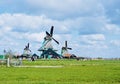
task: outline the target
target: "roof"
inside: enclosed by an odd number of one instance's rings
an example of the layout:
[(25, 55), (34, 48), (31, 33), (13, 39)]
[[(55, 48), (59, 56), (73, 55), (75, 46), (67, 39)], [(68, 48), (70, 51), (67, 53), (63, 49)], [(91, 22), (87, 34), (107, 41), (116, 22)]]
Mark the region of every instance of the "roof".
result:
[(38, 55), (34, 53), (32, 56), (38, 56)]

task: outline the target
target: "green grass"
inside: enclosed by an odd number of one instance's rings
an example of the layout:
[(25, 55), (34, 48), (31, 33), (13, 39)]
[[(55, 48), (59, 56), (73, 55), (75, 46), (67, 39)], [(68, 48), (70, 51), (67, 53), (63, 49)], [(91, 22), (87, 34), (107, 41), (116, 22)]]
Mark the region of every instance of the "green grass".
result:
[(26, 68), (10, 67), (10, 68), (3, 66), (0, 67), (0, 84), (120, 84), (120, 61), (118, 60), (104, 60), (90, 61), (86, 61), (68, 60), (38, 60), (33, 62), (31, 61), (23, 61), (23, 65), (26, 66), (46, 66), (64, 66), (60, 68)]

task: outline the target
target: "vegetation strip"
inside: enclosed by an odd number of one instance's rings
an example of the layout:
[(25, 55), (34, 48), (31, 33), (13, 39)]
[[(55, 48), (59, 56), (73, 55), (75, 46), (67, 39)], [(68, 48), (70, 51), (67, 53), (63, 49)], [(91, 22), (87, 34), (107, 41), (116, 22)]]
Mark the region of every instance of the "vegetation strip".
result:
[(60, 68), (64, 66), (14, 66), (17, 67), (25, 67), (25, 68), (27, 67), (30, 68), (28, 67), (33, 68)]

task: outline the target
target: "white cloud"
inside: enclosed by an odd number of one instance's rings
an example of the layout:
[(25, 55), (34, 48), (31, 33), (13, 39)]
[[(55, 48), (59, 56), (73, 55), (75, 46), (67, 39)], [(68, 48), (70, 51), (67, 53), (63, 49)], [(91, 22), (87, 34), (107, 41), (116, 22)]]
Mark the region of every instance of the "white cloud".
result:
[(24, 14), (18, 14), (20, 13), (16, 14), (1, 14), (0, 16), (0, 20), (1, 24), (0, 25), (3, 26), (10, 26), (14, 28), (15, 27), (20, 27), (30, 29), (35, 29), (39, 27), (39, 25), (40, 27), (42, 23), (43, 24), (45, 17), (41, 15), (42, 16), (32, 16)]
[(91, 35), (81, 35), (79, 38), (79, 40), (82, 46), (83, 44), (84, 47), (88, 47), (89, 49), (89, 47), (98, 48), (107, 48), (107, 45), (105, 43), (106, 38), (105, 37), (103, 34), (93, 34)]
[(106, 24), (105, 30), (107, 31), (105, 32), (110, 32), (112, 34), (120, 34), (120, 27), (118, 25), (114, 24)]
[[(66, 22), (62, 21), (54, 20), (46, 17), (45, 15), (35, 16), (28, 15), (24, 14), (20, 14), (18, 13), (16, 14), (0, 14), (0, 24), (1, 28), (6, 29), (10, 28), (8, 27), (12, 28), (8, 31), (13, 31), (13, 30), (17, 32), (17, 31), (20, 32), (29, 32), (33, 31), (31, 32), (36, 31), (34, 32), (49, 30), (52, 25), (54, 25), (57, 31), (58, 27), (59, 29), (58, 31), (66, 32), (69, 31), (69, 25), (70, 27), (69, 21), (64, 21)], [(9, 28), (4, 28), (7, 27)]]
[(105, 36), (102, 34), (93, 34), (89, 35), (84, 35), (80, 36), (80, 38), (88, 40), (90, 40), (101, 41), (105, 40)]
[[(1, 22), (0, 26), (3, 27), (9, 27), (13, 28), (10, 30), (13, 31), (17, 32), (17, 31), (22, 33), (23, 32), (32, 32), (45, 31), (47, 30), (48, 32), (50, 28), (53, 24), (55, 27), (55, 31), (57, 31), (57, 33), (70, 33), (75, 31), (82, 32), (80, 31), (87, 32), (85, 29), (90, 30), (94, 31), (92, 32), (97, 32), (102, 30), (102, 28), (106, 22), (107, 20), (104, 16), (96, 17), (92, 18), (94, 17), (80, 17), (73, 19), (68, 19), (61, 21), (48, 18), (44, 15), (35, 16), (23, 14), (19, 14), (20, 13), (16, 14), (1, 14), (0, 17), (0, 22)], [(86, 25), (88, 26), (90, 27), (86, 27)], [(97, 27), (99, 26), (99, 28), (95, 28)], [(75, 29), (74, 30), (74, 31), (71, 30)]]
[[(0, 46), (1, 50), (5, 49), (9, 49), (7, 48), (12, 49), (16, 49), (17, 48), (19, 44), (18, 41), (13, 39), (8, 36), (5, 36), (1, 38), (0, 42), (1, 48)], [(19, 45), (19, 47), (20, 47), (20, 46)]]
[(111, 44), (116, 46), (119, 47), (120, 47), (120, 40), (111, 40), (110, 42)]
[[(0, 22), (3, 24), (0, 24), (1, 28), (0, 27), (1, 32), (0, 30), (0, 35), (1, 37), (8, 36), (10, 37), (8, 38), (17, 39), (26, 39), (38, 41), (42, 40), (44, 36), (46, 30), (47, 31), (49, 32), (51, 25), (55, 25), (55, 27), (54, 32), (67, 32), (69, 31), (69, 27), (66, 26), (68, 25), (64, 25), (64, 22), (59, 21), (50, 19), (45, 16), (41, 15), (43, 16), (34, 16), (23, 14), (1, 14), (0, 17)], [(60, 39), (59, 35), (57, 35), (54, 33), (56, 35), (53, 37), (56, 37)]]
[(0, 37), (2, 37), (6, 34), (11, 31), (12, 28), (8, 26), (4, 26), (6, 27), (1, 27), (0, 30)]
[[(86, 28), (86, 23), (88, 23), (87, 25), (94, 24), (95, 22), (95, 26), (93, 26), (89, 28), (88, 27), (89, 31), (90, 32), (95, 30), (96, 31), (102, 30), (99, 28), (97, 29), (96, 27), (104, 25), (104, 21), (105, 23), (106, 21), (105, 17), (97, 17), (93, 19), (92, 17), (81, 17), (73, 19), (68, 19), (63, 21), (55, 20), (48, 18), (47, 17), (43, 15), (39, 16), (34, 16), (23, 14), (1, 14), (0, 17), (0, 21), (4, 23), (0, 24), (0, 25), (2, 28), (6, 33), (2, 33), (2, 36), (9, 36), (9, 38), (16, 40), (20, 40), (20, 39), (25, 41), (26, 43), (26, 39), (28, 41), (32, 41), (43, 42), (43, 39), (45, 35), (45, 32), (43, 31), (47, 31), (49, 32), (51, 24), (54, 25), (55, 25), (54, 34), (54, 36), (52, 36), (62, 44), (64, 45), (64, 41), (67, 40), (72, 43), (71, 44), (71, 46), (73, 42), (76, 41), (76, 44), (79, 45), (79, 41), (77, 42), (78, 39), (81, 39), (80, 42), (82, 41), (83, 42), (92, 45), (96, 46), (99, 45), (103, 45), (102, 41), (106, 40), (105, 39), (104, 35), (100, 34), (84, 35), (82, 37), (78, 38), (79, 37), (78, 34), (79, 32), (84, 30), (85, 26)], [(96, 25), (96, 21), (98, 21), (97, 23)], [(85, 32), (87, 32), (86, 30)], [(101, 24), (98, 24), (99, 23)], [(6, 26), (8, 27), (5, 27)]]
[(45, 32), (40, 32), (42, 33), (28, 33), (24, 34), (26, 40), (27, 39), (32, 41), (41, 42), (42, 42), (45, 36)]

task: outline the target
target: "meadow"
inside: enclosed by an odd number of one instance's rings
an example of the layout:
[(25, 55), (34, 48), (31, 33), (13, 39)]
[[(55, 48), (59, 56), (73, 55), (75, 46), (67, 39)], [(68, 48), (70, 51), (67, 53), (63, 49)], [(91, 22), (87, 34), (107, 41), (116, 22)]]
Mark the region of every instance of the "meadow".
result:
[[(3, 65), (0, 66), (0, 84), (120, 84), (120, 60), (90, 60), (86, 61), (68, 60), (44, 60), (30, 61), (27, 60), (23, 61), (23, 66), (28, 66), (26, 67), (7, 67)], [(59, 67), (33, 67), (35, 66), (61, 66)]]

